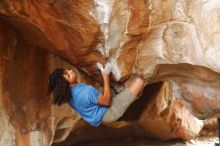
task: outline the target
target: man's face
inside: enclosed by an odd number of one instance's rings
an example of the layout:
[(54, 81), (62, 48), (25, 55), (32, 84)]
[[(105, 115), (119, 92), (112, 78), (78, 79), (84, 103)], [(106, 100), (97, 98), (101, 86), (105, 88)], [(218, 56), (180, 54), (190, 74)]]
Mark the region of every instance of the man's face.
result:
[(75, 83), (76, 81), (77, 76), (76, 72), (75, 72), (72, 70), (66, 70), (68, 69), (65, 70), (63, 75), (66, 80), (71, 84)]

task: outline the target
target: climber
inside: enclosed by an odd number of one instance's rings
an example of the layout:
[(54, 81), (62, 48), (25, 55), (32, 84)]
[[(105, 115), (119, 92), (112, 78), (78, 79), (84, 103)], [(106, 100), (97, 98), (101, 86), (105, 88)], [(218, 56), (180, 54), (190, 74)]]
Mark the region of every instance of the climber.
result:
[(138, 76), (134, 77), (129, 80), (127, 85), (122, 92), (111, 98), (110, 91), (109, 79), (109, 75), (111, 71), (111, 66), (108, 62), (104, 67), (98, 62), (98, 67), (101, 71), (104, 82), (104, 87), (103, 92), (99, 92), (97, 89), (90, 85), (81, 82), (80, 76), (76, 70), (69, 70), (61, 68), (55, 69), (49, 76), (48, 91), (48, 95), (53, 92), (53, 96), (52, 101), (53, 104), (60, 105), (64, 103), (68, 103), (73, 109), (79, 113), (81, 117), (91, 125), (95, 127), (99, 126), (102, 123), (107, 123), (115, 121), (121, 117), (124, 113), (130, 104), (137, 99), (137, 98), (142, 92), (144, 88), (145, 82), (142, 78)]

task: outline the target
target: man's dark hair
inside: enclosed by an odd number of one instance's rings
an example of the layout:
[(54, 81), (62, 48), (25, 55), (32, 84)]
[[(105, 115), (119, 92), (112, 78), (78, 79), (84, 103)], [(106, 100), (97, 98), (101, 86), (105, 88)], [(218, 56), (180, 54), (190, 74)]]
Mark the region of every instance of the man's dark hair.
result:
[(71, 97), (70, 90), (70, 84), (63, 76), (65, 69), (61, 68), (57, 68), (49, 75), (48, 90), (48, 95), (50, 95), (53, 91), (53, 94), (52, 103), (57, 105), (61, 105), (69, 101)]

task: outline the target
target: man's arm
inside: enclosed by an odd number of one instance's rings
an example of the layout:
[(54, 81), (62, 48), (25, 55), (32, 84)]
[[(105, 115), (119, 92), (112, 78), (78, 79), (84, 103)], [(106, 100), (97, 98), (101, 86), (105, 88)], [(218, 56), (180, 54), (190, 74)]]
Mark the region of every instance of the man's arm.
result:
[(104, 84), (104, 90), (102, 94), (101, 92), (98, 98), (98, 104), (104, 106), (110, 106), (111, 104), (111, 95), (110, 90), (109, 79), (109, 75), (108, 73), (106, 74), (101, 75), (103, 76)]

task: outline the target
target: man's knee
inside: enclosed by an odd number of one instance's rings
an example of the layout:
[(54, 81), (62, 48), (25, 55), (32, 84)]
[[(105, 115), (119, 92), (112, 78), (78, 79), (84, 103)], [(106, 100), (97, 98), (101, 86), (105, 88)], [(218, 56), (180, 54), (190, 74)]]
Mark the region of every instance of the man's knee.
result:
[(133, 79), (129, 82), (127, 89), (128, 87), (128, 90), (134, 94), (136, 96), (138, 96), (140, 93), (141, 92), (143, 91), (145, 84), (145, 80), (139, 77), (137, 77)]

